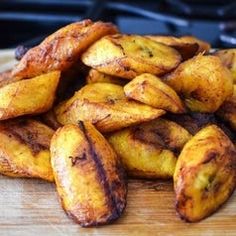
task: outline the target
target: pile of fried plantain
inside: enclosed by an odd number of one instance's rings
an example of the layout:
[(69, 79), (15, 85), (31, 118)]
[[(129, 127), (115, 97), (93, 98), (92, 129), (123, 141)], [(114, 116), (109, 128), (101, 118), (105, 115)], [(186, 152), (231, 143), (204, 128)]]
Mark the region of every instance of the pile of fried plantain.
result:
[(120, 217), (124, 211), (127, 202), (128, 178), (156, 180), (174, 180), (174, 188), (176, 199), (176, 210), (182, 219), (189, 222), (195, 222), (205, 218), (217, 210), (229, 197), (234, 191), (236, 183), (236, 138), (235, 134), (236, 122), (236, 49), (212, 51), (210, 44), (192, 36), (175, 37), (155, 35), (133, 35), (121, 34), (113, 24), (99, 21), (84, 20), (67, 25), (49, 36), (38, 45), (28, 50), (21, 50), (18, 63), (11, 70), (0, 73), (0, 174), (12, 177), (38, 178), (48, 181), (55, 181), (60, 202), (67, 215), (83, 227), (96, 226), (111, 223)]

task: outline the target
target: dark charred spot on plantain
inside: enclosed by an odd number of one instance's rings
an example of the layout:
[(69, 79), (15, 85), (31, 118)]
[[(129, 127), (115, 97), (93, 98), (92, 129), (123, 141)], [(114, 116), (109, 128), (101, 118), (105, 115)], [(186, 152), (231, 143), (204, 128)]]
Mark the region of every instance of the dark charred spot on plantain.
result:
[(107, 103), (110, 105), (114, 105), (117, 101), (119, 99), (114, 98), (110, 96), (107, 96)]
[(147, 132), (143, 129), (139, 127), (134, 127), (132, 130), (132, 137), (134, 140), (138, 140), (143, 143), (149, 145), (151, 145), (157, 148), (158, 149), (162, 149), (166, 147), (165, 143), (159, 135), (152, 131)]
[(206, 164), (217, 159), (218, 156), (219, 158), (219, 153), (215, 151), (211, 151), (207, 153), (202, 163), (202, 164)]
[(152, 128), (148, 130), (143, 129), (139, 127), (134, 127), (132, 131), (132, 137), (134, 140), (138, 140), (145, 144), (154, 146), (155, 148), (160, 149), (168, 149), (172, 151), (176, 154), (178, 154), (180, 150), (179, 148), (172, 144), (171, 143), (172, 141), (170, 137), (171, 136), (170, 131), (168, 128), (164, 127)]
[(89, 151), (92, 158), (96, 167), (97, 175), (99, 183), (100, 181), (101, 186), (104, 190), (104, 194), (105, 194), (108, 206), (111, 211), (111, 215), (108, 220), (110, 222), (118, 218), (121, 214), (124, 208), (125, 207), (121, 208), (116, 204), (118, 199), (115, 194), (110, 184), (106, 175), (106, 171), (104, 169), (101, 159), (96, 152), (93, 142), (90, 138), (84, 125), (83, 121), (78, 121), (78, 125), (85, 138), (88, 143), (89, 147)]
[(170, 120), (175, 122), (189, 131), (192, 135), (196, 134), (199, 130), (206, 126), (210, 124), (217, 124), (217, 121), (215, 115), (213, 114), (205, 113), (191, 112), (188, 114), (174, 114), (168, 113), (165, 117)]
[[(182, 215), (184, 218), (181, 217), (181, 219), (182, 219), (186, 220), (184, 216), (181, 213), (183, 209), (184, 211), (186, 208), (186, 203), (190, 201), (192, 201), (192, 197), (187, 195), (182, 191), (180, 194), (180, 195), (176, 201), (175, 204), (176, 210), (177, 208), (178, 213)], [(192, 204), (190, 205), (188, 205), (188, 207), (191, 206), (192, 208)]]
[[(19, 141), (21, 143), (27, 146), (31, 149), (31, 151), (34, 156), (38, 154), (40, 151), (45, 150), (49, 150), (49, 144), (40, 143), (40, 141), (36, 139), (38, 139), (38, 135), (36, 132), (32, 132), (25, 127), (26, 128), (22, 127), (19, 128), (13, 125), (11, 126), (12, 125), (7, 126), (5, 125), (1, 131), (5, 133), (9, 138), (13, 138), (13, 137)], [(23, 120), (22, 123), (23, 125)]]
[(81, 161), (85, 161), (87, 158), (86, 154), (84, 151), (82, 155), (73, 157), (74, 156), (69, 156), (69, 157), (71, 160), (72, 167), (81, 162)]

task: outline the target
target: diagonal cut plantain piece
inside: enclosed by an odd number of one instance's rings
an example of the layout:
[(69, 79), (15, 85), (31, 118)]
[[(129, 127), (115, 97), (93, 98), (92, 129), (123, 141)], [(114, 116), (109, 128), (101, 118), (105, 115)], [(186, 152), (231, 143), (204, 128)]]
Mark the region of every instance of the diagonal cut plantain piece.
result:
[(228, 199), (235, 189), (236, 181), (236, 151), (234, 146), (221, 129), (214, 125), (211, 125), (202, 129), (185, 145), (178, 159), (174, 175), (174, 186), (176, 197), (176, 209), (181, 218), (189, 222), (196, 222), (208, 216), (217, 210)]
[(1, 138), (0, 147), (0, 173), (8, 176), (17, 177), (40, 178), (49, 181), (53, 181), (53, 174), (50, 161), (50, 153), (49, 149), (50, 141), (53, 135), (54, 131), (45, 125), (37, 121), (30, 119), (18, 119), (5, 121), (0, 123), (0, 140)]
[(113, 133), (108, 136), (108, 140), (122, 161), (129, 175), (135, 177), (152, 179), (157, 178), (167, 179), (172, 177), (173, 175), (178, 154), (186, 142), (192, 137), (189, 132), (174, 122), (159, 118), (155, 120), (121, 130)]
[(154, 107), (175, 113), (184, 113), (185, 109), (183, 104), (179, 97), (174, 90), (163, 82), (157, 77), (151, 74), (146, 73), (134, 78), (134, 79), (124, 86), (124, 90), (127, 97)]
[(181, 55), (174, 49), (163, 44), (158, 43), (148, 38), (136, 35), (108, 35), (99, 40), (92, 45), (82, 56), (82, 61), (87, 65), (103, 73), (128, 79), (132, 79), (138, 75), (145, 73), (151, 73), (157, 75), (164, 74), (177, 67), (182, 59)]
[(45, 73), (57, 70), (64, 71), (70, 68), (73, 64), (77, 62), (82, 52), (94, 42), (96, 41), (104, 35), (117, 33), (118, 31), (116, 27), (110, 23), (104, 23), (100, 21), (94, 23), (90, 20), (84, 20), (84, 21), (72, 23), (60, 29), (46, 38), (44, 41), (37, 46), (29, 50), (23, 57), (17, 66), (13, 70), (11, 74), (19, 79), (27, 78), (31, 78)]
[(100, 132), (108, 132), (116, 130), (146, 121), (152, 120), (160, 116), (165, 113), (165, 111), (158, 109), (153, 108), (144, 104), (137, 103), (137, 102), (128, 100), (125, 96), (123, 89), (121, 86), (109, 83), (95, 83), (84, 86), (80, 91), (76, 92), (74, 96), (68, 100), (60, 104), (54, 109), (56, 117), (59, 123), (63, 124), (63, 125), (72, 123), (76, 125), (79, 120), (88, 121), (94, 124)]
[(212, 113), (216, 111), (222, 104), (225, 100), (231, 96), (233, 92), (233, 79), (231, 74), (229, 70), (223, 65), (218, 57), (214, 56), (204, 56), (200, 54), (184, 62), (175, 70), (167, 76), (164, 81), (175, 90), (178, 94), (183, 96), (185, 104), (191, 111), (198, 112), (205, 112)]
[(60, 71), (55, 71), (31, 79), (14, 82), (5, 86), (0, 89), (0, 120), (3, 120), (20, 116), (30, 114), (37, 114), (42, 113), (48, 111), (52, 107), (55, 97), (56, 89), (59, 81), (60, 75)]
[(61, 202), (63, 208), (70, 217), (82, 226), (95, 226), (103, 224), (107, 224), (119, 218), (125, 208), (126, 204), (127, 187), (123, 168), (116, 154), (102, 135), (96, 130), (94, 126), (87, 122), (79, 121), (79, 125), (67, 125), (57, 130), (51, 141), (52, 166), (55, 178), (57, 189)]

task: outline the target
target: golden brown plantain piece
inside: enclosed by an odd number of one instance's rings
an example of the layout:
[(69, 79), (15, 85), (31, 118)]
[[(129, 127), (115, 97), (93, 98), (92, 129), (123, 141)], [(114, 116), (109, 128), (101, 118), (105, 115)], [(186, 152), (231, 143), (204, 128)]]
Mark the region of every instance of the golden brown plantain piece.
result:
[(123, 86), (127, 83), (127, 80), (122, 79), (117, 77), (105, 74), (94, 69), (90, 69), (90, 70), (86, 78), (86, 82), (87, 84), (96, 83), (110, 83), (117, 84)]
[(60, 104), (54, 109), (56, 117), (59, 123), (64, 124), (77, 124), (79, 120), (88, 121), (94, 124), (99, 131), (104, 132), (108, 132), (116, 130), (133, 125), (141, 123), (147, 121), (152, 120), (160, 116), (165, 113), (165, 111), (158, 109), (153, 108), (144, 104), (137, 103), (137, 102), (128, 100), (125, 96), (123, 89), (121, 86), (109, 83), (95, 83), (93, 84), (89, 84), (85, 86), (80, 90), (76, 92), (74, 96), (68, 100)]
[(184, 145), (191, 137), (187, 130), (186, 130), (174, 122), (163, 119), (157, 119), (152, 121), (118, 131), (108, 136), (108, 140), (120, 158), (129, 175), (134, 177), (149, 178), (160, 178), (164, 179), (171, 178), (173, 175), (178, 154)]
[(135, 78), (127, 84), (124, 87), (124, 91), (126, 96), (133, 99), (151, 106), (168, 111), (175, 113), (184, 113), (185, 109), (179, 97), (174, 90), (163, 82), (157, 77), (151, 74), (145, 73)]
[(236, 130), (236, 85), (233, 85), (234, 89), (233, 96), (226, 100), (219, 109), (216, 114), (222, 119), (228, 123), (235, 132)]
[(166, 73), (171, 70), (177, 67), (182, 59), (180, 54), (174, 49), (165, 45), (156, 42), (148, 38), (136, 35), (111, 35), (104, 37), (93, 44), (82, 56), (82, 61), (87, 65), (103, 73), (120, 77), (128, 79), (132, 79), (138, 75), (145, 73), (150, 73), (158, 75)]
[(236, 179), (236, 173), (235, 169), (236, 165), (236, 152), (235, 148), (228, 137), (224, 133), (221, 129), (214, 125), (211, 125), (201, 130), (185, 145), (178, 159), (174, 175), (174, 185), (176, 197), (176, 209), (181, 218), (189, 222), (196, 222), (208, 216), (217, 210), (230, 196), (235, 189)]
[(228, 69), (223, 66), (219, 58), (215, 56), (208, 56), (198, 55), (193, 58), (186, 61), (179, 66), (176, 70), (171, 73), (165, 78), (165, 82), (170, 86), (178, 93), (184, 97), (184, 101), (186, 105), (191, 111), (202, 112), (207, 112), (211, 113), (216, 111), (222, 104), (226, 99), (232, 95), (233, 91), (233, 81), (232, 76)]
[(58, 193), (61, 201), (62, 207), (71, 218), (83, 227), (100, 225), (109, 223), (120, 217), (126, 205), (127, 186), (123, 168), (117, 156), (109, 144), (101, 134), (90, 123), (79, 121), (79, 126), (73, 125), (67, 125), (59, 129), (52, 138), (51, 145), (51, 161)]
[(200, 47), (197, 41), (187, 42), (186, 43), (184, 39), (170, 36), (151, 35), (149, 35), (145, 36), (159, 43), (161, 43), (171, 47), (177, 50), (181, 55), (184, 61), (192, 57), (198, 53), (199, 53), (199, 49)]
[(214, 55), (219, 57), (221, 60), (224, 66), (225, 66), (231, 71), (233, 78), (235, 84), (236, 82), (236, 49), (226, 49), (224, 50), (219, 50), (214, 53)]
[(39, 76), (32, 79), (18, 81), (7, 85), (1, 88), (0, 89), (0, 120), (5, 120), (5, 119), (17, 117), (22, 115), (31, 114), (37, 114), (42, 113), (48, 111), (52, 107), (55, 96), (56, 89), (59, 81), (60, 75), (60, 71), (50, 72), (50, 73)]
[(23, 119), (19, 119), (4, 121), (0, 123), (0, 140), (1, 138), (0, 147), (0, 173), (8, 176), (17, 177), (40, 178), (49, 181), (54, 181), (50, 160), (50, 150), (49, 152), (50, 141), (53, 135), (54, 131), (40, 122), (30, 119), (25, 118)]
[(42, 43), (35, 47), (29, 50), (23, 57), (19, 63), (14, 69), (12, 73), (14, 77), (23, 78), (30, 78), (52, 71), (56, 70), (65, 71), (76, 62), (77, 62), (82, 52), (85, 50), (94, 42), (105, 35), (109, 34), (113, 34), (118, 32), (116, 27), (109, 23), (104, 23), (100, 21), (94, 23), (90, 20), (84, 20), (84, 21), (72, 23), (60, 29), (46, 38)]

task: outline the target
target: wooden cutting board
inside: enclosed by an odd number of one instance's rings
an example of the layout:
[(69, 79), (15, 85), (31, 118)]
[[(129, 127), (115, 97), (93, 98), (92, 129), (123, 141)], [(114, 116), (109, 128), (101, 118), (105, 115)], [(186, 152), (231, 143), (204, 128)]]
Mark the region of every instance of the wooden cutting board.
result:
[[(217, 235), (221, 236), (236, 235), (236, 192), (221, 209), (210, 217), (198, 223), (185, 223), (180, 220), (175, 212), (173, 187), (171, 182), (155, 181), (133, 180), (129, 180), (129, 187), (127, 208), (121, 218), (112, 224), (96, 228), (82, 228), (69, 219), (61, 208), (58, 201), (54, 185), (40, 180), (24, 179), (17, 179), (0, 176), (0, 236), (39, 236), (43, 235), (48, 236), (100, 235), (102, 236), (111, 235), (146, 235), (150, 236), (159, 235), (195, 235), (199, 236), (204, 235)], [(0, 70), (8, 68), (14, 64), (12, 51), (5, 50), (0, 53)]]

